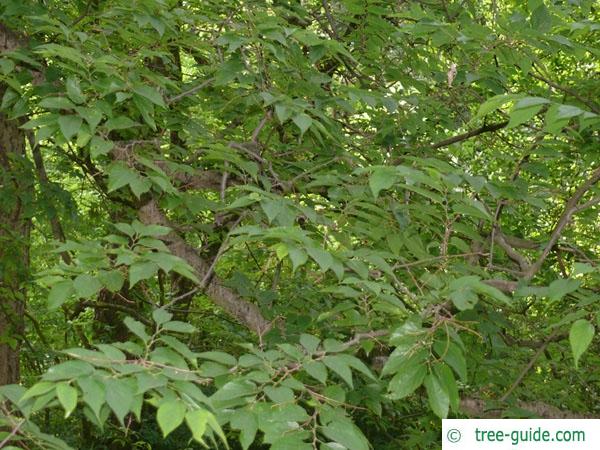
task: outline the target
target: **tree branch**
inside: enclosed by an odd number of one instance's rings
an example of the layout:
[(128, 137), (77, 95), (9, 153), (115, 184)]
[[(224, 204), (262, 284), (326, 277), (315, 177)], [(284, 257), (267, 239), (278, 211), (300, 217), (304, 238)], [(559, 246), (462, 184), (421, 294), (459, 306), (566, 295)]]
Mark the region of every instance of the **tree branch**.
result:
[(542, 75), (531, 72), (530, 71), (530, 75), (534, 78), (544, 82), (550, 86), (567, 94), (578, 100), (582, 103), (589, 107), (595, 114), (600, 114), (600, 109), (594, 102), (583, 97), (571, 88), (561, 85), (550, 80), (542, 76)]
[(435, 149), (448, 146), (455, 143), (464, 141), (469, 139), (472, 137), (489, 132), (493, 132), (503, 128), (508, 124), (508, 120), (503, 122), (496, 123), (494, 124), (484, 125), (481, 127), (462, 134), (451, 137), (443, 140), (436, 143), (431, 144), (431, 148)]
[[(66, 237), (64, 231), (60, 222), (58, 214), (51, 198), (45, 194), (51, 185), (45, 168), (43, 158), (38, 144), (36, 143), (32, 133), (28, 131), (27, 136), (30, 145), (35, 166), (42, 193), (48, 205), (48, 215), (54, 239), (61, 242), (66, 242)], [(63, 261), (68, 265), (71, 263), (71, 255), (66, 251), (60, 252), (60, 254)]]
[[(516, 406), (522, 409), (527, 410), (542, 418), (564, 419), (571, 418), (596, 418), (596, 416), (564, 410), (540, 401), (529, 402), (521, 401), (517, 401)], [(460, 409), (467, 415), (478, 418), (498, 418), (502, 416), (503, 408), (488, 408), (485, 400), (468, 397), (461, 399)]]
[(214, 78), (209, 78), (198, 85), (191, 88), (179, 94), (174, 96), (167, 99), (167, 104), (171, 104), (176, 102), (186, 97), (194, 94), (202, 89), (207, 86), (214, 81)]
[[(205, 292), (210, 299), (245, 326), (260, 336), (267, 332), (272, 327), (272, 323), (265, 319), (257, 306), (241, 298), (232, 290), (222, 285), (220, 279), (216, 276), (212, 276), (206, 287)], [(210, 267), (200, 256), (194, 248), (187, 243), (184, 239), (173, 231), (161, 238), (172, 253), (186, 261), (194, 270), (195, 274), (199, 280), (205, 280), (211, 271)], [(151, 200), (138, 210), (140, 221), (145, 224), (154, 224), (172, 227), (166, 217), (160, 210), (155, 200)]]
[(505, 293), (511, 294), (517, 289), (518, 283), (514, 281), (497, 279), (491, 279), (487, 280), (482, 280), (482, 282), (491, 286)]
[(532, 279), (535, 274), (539, 271), (543, 263), (549, 254), (552, 248), (557, 242), (562, 232), (569, 222), (574, 214), (580, 210), (579, 208), (584, 205), (578, 205), (581, 199), (590, 188), (600, 180), (600, 166), (593, 171), (591, 176), (579, 187), (571, 198), (567, 202), (562, 214), (553, 231), (550, 238), (539, 258), (530, 267), (526, 273), (524, 279), (528, 281)]
[(509, 388), (502, 396), (500, 399), (501, 402), (505, 402), (510, 395), (523, 380), (527, 374), (531, 369), (539, 357), (545, 350), (554, 337), (558, 334), (558, 329), (555, 329), (544, 341), (542, 345), (538, 348), (534, 355), (525, 367), (521, 372), (517, 378)]
[(518, 252), (507, 242), (502, 234), (497, 232), (494, 238), (495, 242), (504, 250), (508, 257), (517, 263), (523, 272), (527, 272), (531, 265), (529, 261), (522, 255)]

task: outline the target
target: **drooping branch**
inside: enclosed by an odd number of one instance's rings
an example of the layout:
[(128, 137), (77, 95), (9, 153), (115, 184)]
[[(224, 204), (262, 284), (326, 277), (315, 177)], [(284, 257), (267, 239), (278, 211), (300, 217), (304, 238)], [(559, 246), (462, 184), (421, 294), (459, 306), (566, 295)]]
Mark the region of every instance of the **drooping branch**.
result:
[[(217, 276), (213, 275), (206, 285), (205, 292), (210, 299), (242, 324), (260, 336), (264, 334), (272, 327), (272, 323), (265, 319), (257, 306), (243, 299), (232, 290), (222, 285), (221, 281)], [(194, 270), (195, 274), (199, 280), (205, 280), (211, 269), (208, 263), (199, 255), (197, 251), (175, 232), (171, 232), (162, 238), (162, 239), (172, 253), (186, 261)], [(170, 226), (169, 222), (158, 206), (156, 200), (151, 200), (138, 210), (140, 221), (145, 224), (154, 224), (166, 226)]]

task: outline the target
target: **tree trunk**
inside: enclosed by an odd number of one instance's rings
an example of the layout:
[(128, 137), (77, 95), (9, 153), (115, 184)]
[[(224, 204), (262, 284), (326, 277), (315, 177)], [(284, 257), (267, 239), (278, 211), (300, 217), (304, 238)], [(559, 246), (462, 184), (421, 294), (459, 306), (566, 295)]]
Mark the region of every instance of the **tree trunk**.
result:
[[(29, 258), (30, 206), (33, 193), (30, 165), (25, 153), (25, 137), (18, 120), (11, 119), (0, 111), (0, 385), (15, 383), (19, 380), (19, 350), (24, 331), (25, 283), (28, 278)], [(18, 39), (0, 23), (0, 51), (10, 50), (18, 46)], [(6, 86), (0, 84), (0, 99), (4, 94)]]

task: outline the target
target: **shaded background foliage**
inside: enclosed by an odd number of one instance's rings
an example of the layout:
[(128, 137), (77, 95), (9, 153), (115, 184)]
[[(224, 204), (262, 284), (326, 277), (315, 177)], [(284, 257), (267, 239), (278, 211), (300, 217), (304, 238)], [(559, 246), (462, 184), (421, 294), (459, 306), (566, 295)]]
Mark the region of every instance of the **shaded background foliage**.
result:
[(382, 1), (374, 0), (272, 1), (92, 0), (76, 2), (2, 1), (0, 11), (3, 52), (0, 61), (2, 147), (0, 151), (0, 328), (1, 445), (49, 448), (187, 448), (211, 447), (297, 449), (433, 448), (439, 443), (440, 416), (583, 417), (598, 415), (598, 289), (599, 119), (598, 10), (593, 1)]

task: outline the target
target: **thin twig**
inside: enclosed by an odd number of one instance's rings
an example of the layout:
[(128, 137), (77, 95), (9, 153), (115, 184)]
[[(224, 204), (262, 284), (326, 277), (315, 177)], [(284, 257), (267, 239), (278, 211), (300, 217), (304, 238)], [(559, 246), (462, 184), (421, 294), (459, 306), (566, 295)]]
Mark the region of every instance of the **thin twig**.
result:
[(588, 208), (597, 204), (600, 203), (600, 196), (598, 196), (578, 206), (575, 211), (577, 213)]
[(581, 102), (590, 108), (595, 114), (600, 114), (600, 109), (594, 102), (583, 97), (571, 88), (561, 85), (550, 80), (539, 74), (539, 69), (536, 68), (538, 74), (531, 72), (530, 71), (530, 75), (534, 78), (544, 82), (550, 86), (567, 94), (573, 97)]
[(436, 149), (448, 146), (452, 144), (464, 141), (472, 137), (489, 132), (493, 132), (501, 129), (505, 127), (509, 123), (507, 121), (497, 123), (488, 125), (484, 125), (481, 127), (443, 140), (436, 143), (431, 144), (430, 148)]
[(18, 432), (21, 427), (25, 422), (27, 420), (23, 419), (15, 425), (7, 437), (0, 442), (0, 448), (3, 448)]
[(268, 121), (271, 117), (271, 113), (272, 112), (268, 111), (267, 112), (261, 120), (260, 122), (253, 132), (251, 138), (251, 142), (255, 143), (255, 145), (258, 141), (258, 137), (260, 133)]
[(489, 254), (486, 252), (469, 252), (467, 253), (453, 254), (442, 256), (433, 257), (411, 262), (408, 263), (396, 264), (392, 267), (394, 270), (398, 269), (411, 267), (432, 262), (449, 258), (456, 258), (472, 256), (486, 256)]
[(526, 375), (531, 369), (539, 357), (545, 350), (549, 344), (558, 333), (558, 329), (555, 329), (546, 339), (542, 345), (538, 349), (532, 358), (529, 362), (521, 372), (517, 378), (510, 387), (500, 399), (500, 402), (505, 402), (510, 395), (514, 390), (522, 381)]
[(339, 35), (337, 31), (337, 28), (334, 21), (329, 4), (327, 0), (322, 0), (322, 4), (325, 11), (326, 16), (331, 28), (332, 35), (334, 39), (339, 40)]
[(198, 85), (188, 90), (167, 99), (167, 104), (175, 103), (185, 97), (190, 96), (194, 94), (202, 89), (207, 86), (214, 81), (214, 78), (209, 78)]
[(562, 232), (569, 222), (574, 214), (578, 212), (578, 208), (587, 204), (578, 205), (579, 202), (588, 190), (600, 180), (600, 167), (597, 167), (592, 173), (592, 175), (577, 189), (573, 195), (567, 202), (562, 214), (557, 223), (553, 231), (549, 240), (540, 256), (530, 268), (524, 277), (526, 281), (529, 281), (539, 270), (552, 249), (559, 239)]

